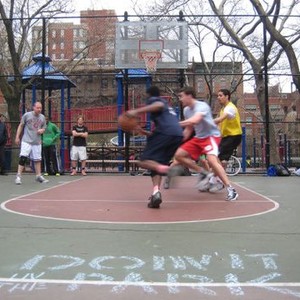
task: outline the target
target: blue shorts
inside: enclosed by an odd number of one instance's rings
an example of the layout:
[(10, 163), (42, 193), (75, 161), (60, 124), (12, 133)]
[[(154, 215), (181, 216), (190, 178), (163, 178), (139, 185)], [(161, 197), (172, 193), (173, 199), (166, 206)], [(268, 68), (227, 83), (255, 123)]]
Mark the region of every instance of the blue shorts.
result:
[(179, 146), (181, 145), (183, 137), (181, 136), (171, 136), (155, 132), (147, 138), (147, 143), (145, 148), (142, 154), (140, 159), (141, 161), (146, 160), (152, 160), (162, 164), (168, 165), (175, 153)]

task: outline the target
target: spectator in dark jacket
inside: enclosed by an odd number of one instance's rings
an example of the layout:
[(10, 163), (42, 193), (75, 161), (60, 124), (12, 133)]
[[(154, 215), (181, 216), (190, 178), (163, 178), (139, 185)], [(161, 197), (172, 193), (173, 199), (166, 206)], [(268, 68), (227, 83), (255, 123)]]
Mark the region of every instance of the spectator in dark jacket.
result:
[(7, 142), (8, 136), (8, 134), (6, 126), (4, 122), (4, 120), (5, 116), (2, 114), (0, 114), (0, 175), (6, 175), (5, 164), (5, 146)]

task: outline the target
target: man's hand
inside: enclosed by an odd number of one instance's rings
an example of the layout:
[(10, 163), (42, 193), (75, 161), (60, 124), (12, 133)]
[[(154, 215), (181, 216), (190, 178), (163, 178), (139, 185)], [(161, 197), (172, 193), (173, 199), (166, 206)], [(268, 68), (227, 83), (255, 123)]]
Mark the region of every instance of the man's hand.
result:
[(37, 134), (42, 135), (45, 131), (46, 130), (42, 128), (37, 130)]

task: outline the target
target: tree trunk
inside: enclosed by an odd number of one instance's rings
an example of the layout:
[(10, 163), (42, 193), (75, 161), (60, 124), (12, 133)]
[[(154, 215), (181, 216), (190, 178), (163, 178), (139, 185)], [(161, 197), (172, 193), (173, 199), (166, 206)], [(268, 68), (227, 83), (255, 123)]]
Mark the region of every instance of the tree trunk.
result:
[[(8, 109), (8, 113), (10, 118), (11, 130), (11, 140), (13, 149), (17, 149), (15, 148), (18, 147), (15, 143), (15, 141), (16, 131), (20, 121), (20, 104), (21, 92), (19, 95), (18, 93), (13, 95), (15, 96), (6, 98)], [(15, 150), (17, 151), (12, 151), (11, 164), (11, 170), (14, 171), (17, 169), (18, 161), (19, 151)]]
[[(275, 125), (272, 119), (272, 117), (269, 113), (269, 133), (270, 155), (270, 164), (275, 164), (280, 162), (279, 150), (278, 147), (276, 139), (276, 134)], [(264, 132), (268, 131), (266, 129), (268, 124), (266, 124), (266, 120), (265, 105), (266, 107), (265, 98), (265, 85), (264, 80), (262, 76), (258, 75), (259, 76), (255, 76), (256, 88), (256, 92), (260, 109), (261, 114), (264, 122)]]

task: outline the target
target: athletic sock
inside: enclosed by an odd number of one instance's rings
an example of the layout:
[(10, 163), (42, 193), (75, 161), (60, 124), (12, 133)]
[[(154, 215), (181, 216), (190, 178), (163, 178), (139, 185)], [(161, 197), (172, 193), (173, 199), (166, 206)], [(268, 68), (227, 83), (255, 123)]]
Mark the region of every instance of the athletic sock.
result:
[(153, 187), (153, 191), (152, 195), (156, 194), (159, 190), (159, 189), (158, 185), (157, 185)]

